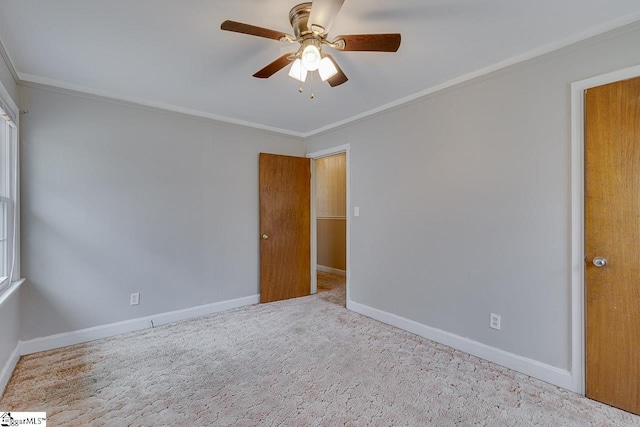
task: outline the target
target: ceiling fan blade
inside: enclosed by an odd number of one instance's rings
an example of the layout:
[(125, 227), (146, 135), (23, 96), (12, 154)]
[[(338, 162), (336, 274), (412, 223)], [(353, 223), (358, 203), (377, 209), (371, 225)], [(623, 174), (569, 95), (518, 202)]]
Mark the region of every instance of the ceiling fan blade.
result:
[(327, 54), (326, 57), (327, 57), (332, 61), (335, 66), (337, 70), (337, 74), (328, 79), (327, 80), (331, 87), (334, 87), (342, 84), (348, 81), (347, 77), (337, 63), (332, 56)]
[(225, 20), (221, 25), (221, 30), (229, 31), (277, 40), (282, 41), (290, 41), (295, 39), (294, 37), (285, 33), (261, 27), (251, 25), (229, 20)]
[(321, 34), (327, 34), (329, 31), (333, 23), (345, 0), (316, 0), (312, 2), (311, 12), (309, 16), (307, 25), (310, 30), (315, 31)]
[(389, 52), (396, 52), (399, 48), (401, 41), (401, 34), (397, 33), (393, 33), (391, 34), (373, 34), (351, 35), (345, 35), (337, 36), (335, 41), (332, 43), (336, 44), (336, 48), (343, 51), (366, 51)]
[(254, 74), (253, 76), (257, 78), (268, 78), (288, 65), (292, 60), (293, 53), (286, 53)]

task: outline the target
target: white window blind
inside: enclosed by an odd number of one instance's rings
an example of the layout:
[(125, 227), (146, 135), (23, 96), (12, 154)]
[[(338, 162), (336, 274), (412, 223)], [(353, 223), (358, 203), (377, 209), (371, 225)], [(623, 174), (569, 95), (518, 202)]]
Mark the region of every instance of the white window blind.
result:
[(8, 278), (8, 253), (7, 224), (7, 204), (3, 199), (0, 202), (0, 284), (5, 282)]
[(0, 102), (0, 220), (0, 288), (6, 287), (14, 271), (16, 253), (15, 252), (17, 238), (15, 234), (16, 226), (16, 214), (15, 210), (17, 197), (17, 130), (15, 124), (15, 117), (4, 102)]

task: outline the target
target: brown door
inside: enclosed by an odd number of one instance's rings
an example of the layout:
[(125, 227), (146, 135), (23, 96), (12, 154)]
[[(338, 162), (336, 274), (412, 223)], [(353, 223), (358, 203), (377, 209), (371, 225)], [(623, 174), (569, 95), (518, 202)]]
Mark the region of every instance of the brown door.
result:
[(640, 77), (590, 89), (586, 93), (585, 164), (586, 335), (586, 393), (588, 397), (640, 415)]
[(310, 264), (310, 159), (261, 153), (259, 165), (260, 171), (260, 299), (263, 303), (309, 295), (311, 283)]

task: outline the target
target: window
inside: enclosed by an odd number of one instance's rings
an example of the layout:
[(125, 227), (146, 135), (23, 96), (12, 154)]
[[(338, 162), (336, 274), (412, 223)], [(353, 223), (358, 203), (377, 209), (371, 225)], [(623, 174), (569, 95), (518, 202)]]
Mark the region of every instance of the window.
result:
[(8, 266), (7, 235), (7, 227), (6, 223), (7, 217), (7, 204), (4, 200), (0, 200), (0, 283), (4, 283), (7, 279), (9, 274), (7, 266)]
[(0, 289), (6, 287), (11, 280), (15, 280), (18, 275), (17, 269), (16, 250), (17, 236), (15, 232), (17, 225), (16, 209), (17, 205), (17, 131), (10, 110), (2, 103), (0, 107), (0, 158)]

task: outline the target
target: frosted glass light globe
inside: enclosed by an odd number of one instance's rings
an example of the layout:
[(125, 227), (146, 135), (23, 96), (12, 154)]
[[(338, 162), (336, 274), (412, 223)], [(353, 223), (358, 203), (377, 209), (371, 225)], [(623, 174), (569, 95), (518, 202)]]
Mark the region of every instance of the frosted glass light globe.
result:
[(296, 59), (292, 65), (289, 72), (289, 76), (293, 78), (302, 82), (305, 82), (307, 74), (307, 70), (303, 67), (300, 59)]
[(309, 45), (303, 50), (301, 59), (303, 67), (309, 71), (314, 71), (318, 69), (321, 60), (321, 56), (319, 51), (317, 47), (313, 45)]
[(338, 71), (336, 67), (331, 59), (327, 57), (323, 57), (319, 65), (319, 69), (318, 70), (322, 81), (325, 81), (338, 73)]

